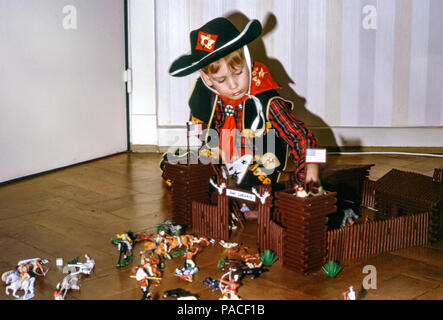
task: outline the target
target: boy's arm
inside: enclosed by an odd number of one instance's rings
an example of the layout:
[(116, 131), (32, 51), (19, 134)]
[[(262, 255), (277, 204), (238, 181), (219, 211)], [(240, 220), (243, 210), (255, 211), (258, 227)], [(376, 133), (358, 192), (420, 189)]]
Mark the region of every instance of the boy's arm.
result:
[(295, 118), (283, 100), (279, 99), (273, 99), (269, 108), (269, 119), (272, 123), (272, 127), (277, 131), (279, 136), (288, 144), (290, 152), (296, 164), (295, 178), (296, 178), (298, 184), (313, 182), (319, 183), (318, 172), (318, 164), (306, 164), (305, 161), (307, 148), (314, 148), (317, 146), (317, 142), (313, 134), (301, 120)]

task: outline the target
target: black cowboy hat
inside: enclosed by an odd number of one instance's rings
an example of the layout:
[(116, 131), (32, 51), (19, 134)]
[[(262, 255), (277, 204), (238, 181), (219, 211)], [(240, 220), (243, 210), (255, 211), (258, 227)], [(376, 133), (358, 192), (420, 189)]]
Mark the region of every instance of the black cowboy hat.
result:
[(188, 75), (216, 61), (234, 51), (253, 41), (261, 34), (262, 28), (259, 20), (251, 20), (246, 26), (242, 32), (239, 32), (233, 24), (227, 18), (220, 17), (210, 21), (200, 28), (190, 32), (191, 54), (181, 56), (173, 62), (169, 70), (170, 75), (179, 77)]

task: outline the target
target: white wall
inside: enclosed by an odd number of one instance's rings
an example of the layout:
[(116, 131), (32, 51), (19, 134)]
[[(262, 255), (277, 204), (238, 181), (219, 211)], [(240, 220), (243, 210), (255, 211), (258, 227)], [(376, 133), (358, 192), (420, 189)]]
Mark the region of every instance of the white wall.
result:
[(42, 0), (37, 1), (19, 0), (0, 0), (0, 37), (1, 41), (0, 56), (0, 182), (6, 181), (94, 159), (127, 150), (127, 141), (125, 87), (122, 76), (125, 66), (124, 3), (119, 0), (76, 0), (64, 1)]

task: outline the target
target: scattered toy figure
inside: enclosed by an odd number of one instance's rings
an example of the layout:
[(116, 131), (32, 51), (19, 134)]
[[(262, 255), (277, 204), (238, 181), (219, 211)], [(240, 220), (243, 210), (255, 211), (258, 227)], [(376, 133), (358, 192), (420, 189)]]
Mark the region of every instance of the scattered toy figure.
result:
[(347, 291), (343, 293), (344, 299), (345, 300), (356, 300), (356, 294), (354, 290), (353, 291), (353, 286), (350, 286), (348, 291)]
[(65, 300), (65, 297), (68, 291), (72, 289), (73, 290), (78, 290), (81, 288), (77, 285), (79, 278), (75, 275), (77, 274), (67, 274), (69, 275), (65, 276), (62, 282), (57, 284), (56, 289), (54, 292), (54, 299), (57, 300)]
[(157, 235), (155, 239), (155, 241), (158, 246), (162, 245), (164, 249), (165, 252), (169, 252), (168, 245), (168, 237), (163, 229)]
[(142, 252), (140, 252), (141, 260), (141, 266), (148, 274), (151, 277), (159, 278), (159, 279), (155, 279), (152, 281), (152, 285), (156, 286), (160, 284), (160, 279), (162, 275), (162, 273), (159, 269), (158, 267), (160, 264), (160, 259), (155, 258), (153, 253), (152, 252), (148, 259), (145, 256)]
[[(2, 279), (6, 284), (6, 294), (9, 295), (9, 290), (12, 290), (12, 295), (17, 299), (24, 300), (28, 300), (34, 297), (34, 284), (36, 279), (34, 274), (32, 277), (29, 273), (21, 276), (17, 270), (12, 270), (2, 274)], [(19, 290), (24, 290), (24, 295), (20, 297), (15, 293)]]
[(229, 249), (230, 248), (234, 247), (238, 245), (238, 243), (228, 243), (223, 240), (222, 240), (218, 243), (225, 248)]
[(248, 207), (246, 203), (242, 203), (240, 210), (243, 214), (244, 218), (247, 220), (255, 220), (258, 218), (258, 214), (256, 210), (252, 210)]
[[(115, 244), (117, 244), (117, 248), (119, 251), (119, 257), (118, 262), (116, 266), (119, 267), (127, 266), (133, 259), (134, 258), (133, 253), (133, 248), (135, 236), (132, 232), (128, 231), (127, 233), (119, 234), (116, 235), (116, 239), (115, 240), (111, 238), (111, 242)], [(123, 262), (122, 259), (122, 255), (123, 257)]]
[(256, 267), (258, 268), (253, 268), (241, 269), (241, 276), (242, 278), (246, 276), (247, 275), (252, 275), (251, 279), (255, 279), (259, 277), (262, 273), (267, 272), (270, 270), (260, 267)]
[(171, 257), (167, 251), (165, 251), (165, 247), (163, 245), (159, 245), (159, 244), (155, 242), (148, 241), (144, 243), (144, 247), (143, 254), (144, 254), (149, 251), (155, 252), (158, 256), (162, 257), (166, 257), (167, 259), (171, 259)]
[(231, 218), (229, 222), (229, 229), (232, 230), (236, 230), (237, 228), (238, 219), (232, 211), (231, 214)]
[(232, 257), (239, 258), (250, 268), (254, 268), (262, 266), (262, 262), (258, 253), (259, 252), (253, 252), (249, 247), (245, 246), (238, 246), (234, 247), (229, 250), (229, 255)]
[(173, 289), (165, 291), (163, 295), (163, 298), (172, 297), (176, 297), (178, 301), (179, 300), (196, 300), (201, 296), (197, 294), (193, 294), (190, 292), (181, 288), (175, 288), (177, 289)]
[(183, 228), (181, 225), (174, 225), (173, 221), (169, 220), (164, 220), (157, 228), (157, 232), (159, 232), (162, 230), (164, 230), (168, 232), (169, 234), (174, 235), (180, 235)]
[[(193, 237), (191, 240), (191, 246), (196, 243), (199, 243), (204, 242), (208, 247), (211, 242), (207, 239), (209, 238), (204, 237), (196, 238), (198, 237)], [(213, 242), (212, 243), (213, 245)]]
[[(95, 266), (95, 260), (91, 259), (87, 254), (85, 254), (86, 262), (84, 263), (78, 263), (80, 262), (72, 263), (68, 263), (64, 269), (63, 268), (63, 273), (67, 273), (70, 269), (74, 274), (82, 273), (83, 274), (90, 275)], [(78, 270), (75, 269), (78, 268)]]
[(169, 247), (168, 252), (170, 252), (174, 249), (176, 248), (180, 248), (184, 245), (186, 249), (190, 249), (192, 247), (194, 236), (192, 235), (179, 235), (181, 236), (177, 236), (169, 237), (167, 240), (167, 244)]
[(221, 279), (220, 280), (220, 289), (223, 295), (223, 297), (219, 299), (222, 300), (241, 300), (237, 293), (237, 289), (240, 285), (241, 284), (235, 282), (233, 278), (228, 281)]
[(341, 227), (345, 227), (346, 225), (351, 226), (354, 224), (354, 220), (359, 218), (358, 215), (356, 215), (352, 208), (348, 208), (343, 211), (344, 212), (344, 216), (342, 222)]
[[(12, 295), (17, 299), (28, 300), (34, 297), (34, 286), (37, 275), (44, 276), (46, 275), (49, 269), (44, 270), (43, 265), (47, 264), (49, 260), (38, 258), (28, 259), (19, 261), (15, 270), (13, 270), (3, 273), (2, 279), (7, 285), (6, 290), (6, 294), (9, 295), (9, 290), (12, 290)], [(19, 290), (24, 290), (24, 295), (20, 297), (15, 293)]]
[(184, 267), (193, 268), (195, 267), (195, 263), (193, 260), (193, 258), (197, 253), (199, 249), (197, 248), (192, 249), (192, 247), (190, 250), (189, 248), (185, 254), (185, 258)]
[(239, 282), (241, 279), (241, 267), (236, 265), (229, 265), (228, 273), (227, 271), (223, 276), (222, 274), (221, 280), (223, 280), (227, 275), (229, 279), (229, 280), (233, 280), (235, 282)]
[(303, 186), (299, 185), (295, 185), (297, 186), (294, 186), (294, 191), (296, 191), (292, 194), (295, 195), (298, 197), (308, 197), (308, 193), (304, 190)]
[(161, 278), (151, 277), (149, 276), (143, 267), (133, 267), (132, 269), (132, 273), (133, 275), (131, 277), (136, 279), (137, 283), (138, 283), (143, 294), (141, 300), (152, 300), (152, 298), (151, 294), (149, 290), (149, 280), (154, 278), (159, 279)]
[(175, 275), (187, 281), (192, 282), (193, 280), (193, 275), (199, 272), (197, 267), (193, 267), (189, 268), (186, 267), (181, 269), (176, 268), (175, 273)]
[(214, 288), (212, 290), (213, 292), (219, 289), (220, 285), (220, 281), (212, 279), (213, 278), (207, 277), (202, 283), (210, 288)]
[[(45, 276), (49, 269), (45, 271), (43, 267), (43, 265), (47, 264), (49, 260), (45, 259), (37, 258), (31, 258), (33, 259), (28, 259), (19, 261), (17, 264), (17, 268), (20, 273), (20, 269), (25, 268), (27, 268), (25, 269), (31, 271), (36, 275), (38, 275)], [(40, 274), (38, 271), (39, 269), (41, 272)]]

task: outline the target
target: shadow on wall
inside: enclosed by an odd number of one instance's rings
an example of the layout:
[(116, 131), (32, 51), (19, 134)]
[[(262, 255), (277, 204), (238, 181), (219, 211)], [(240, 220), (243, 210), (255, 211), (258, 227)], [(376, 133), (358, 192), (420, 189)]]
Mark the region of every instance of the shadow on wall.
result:
[[(291, 88), (290, 84), (294, 84), (294, 82), (289, 76), (281, 63), (277, 60), (267, 56), (266, 49), (262, 38), (274, 30), (277, 24), (277, 20), (274, 14), (268, 14), (264, 22), (262, 22), (263, 31), (261, 36), (248, 45), (252, 58), (265, 64), (271, 72), (273, 79), (282, 87), (278, 91), (283, 98), (291, 100), (294, 104), (294, 115), (299, 119), (305, 122), (309, 128), (313, 129), (320, 147), (327, 147), (329, 151), (334, 151), (338, 150), (338, 146), (336, 140), (332, 131), (328, 124), (320, 118), (306, 109), (306, 98), (299, 95)], [(247, 23), (251, 20), (241, 12), (232, 12), (226, 17), (235, 25), (238, 30), (243, 30)], [(315, 127), (321, 127), (323, 130), (315, 130)]]

